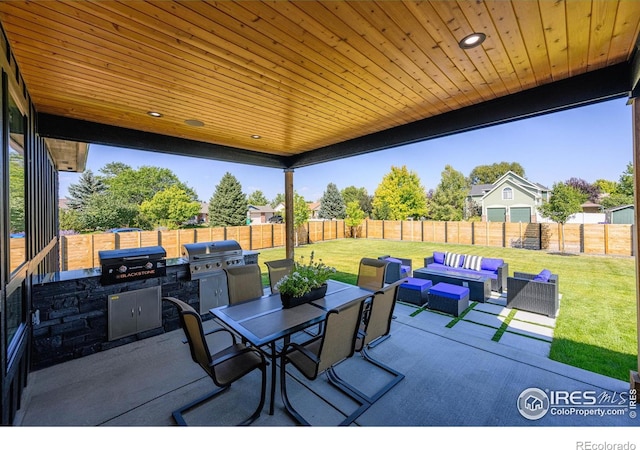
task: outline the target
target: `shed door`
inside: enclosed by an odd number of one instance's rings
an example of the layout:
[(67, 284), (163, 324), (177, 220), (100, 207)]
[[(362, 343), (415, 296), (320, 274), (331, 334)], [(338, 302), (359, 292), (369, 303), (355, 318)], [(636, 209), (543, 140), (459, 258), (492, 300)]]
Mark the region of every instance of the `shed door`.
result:
[(522, 222), (523, 223), (531, 223), (531, 207), (512, 207), (510, 210), (510, 221), (514, 223)]
[(505, 222), (506, 212), (506, 208), (488, 208), (487, 211), (487, 221), (490, 222)]
[(631, 208), (625, 208), (627, 209), (622, 209), (612, 212), (612, 223), (617, 224), (633, 224), (634, 220), (634, 210)]

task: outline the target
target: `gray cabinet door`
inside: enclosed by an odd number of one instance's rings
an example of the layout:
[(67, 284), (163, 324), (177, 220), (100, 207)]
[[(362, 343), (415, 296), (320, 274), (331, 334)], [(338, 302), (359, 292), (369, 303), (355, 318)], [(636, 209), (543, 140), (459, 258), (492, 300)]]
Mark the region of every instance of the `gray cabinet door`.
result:
[(147, 288), (110, 295), (108, 299), (108, 339), (113, 340), (162, 326), (161, 311), (161, 290), (160, 286)]
[(199, 281), (200, 314), (207, 314), (211, 308), (227, 305), (229, 301), (228, 298), (228, 292), (226, 274), (224, 271), (218, 271), (209, 276), (203, 277)]

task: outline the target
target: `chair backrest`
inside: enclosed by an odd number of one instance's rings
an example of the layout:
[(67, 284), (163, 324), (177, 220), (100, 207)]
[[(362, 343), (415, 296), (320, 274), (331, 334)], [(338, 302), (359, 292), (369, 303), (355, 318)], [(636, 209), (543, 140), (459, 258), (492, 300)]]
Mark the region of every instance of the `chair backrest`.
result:
[(164, 297), (163, 300), (173, 303), (179, 309), (180, 322), (188, 342), (193, 361), (200, 365), (210, 376), (213, 376), (212, 372), (211, 363), (212, 362), (209, 350), (202, 326), (202, 321), (200, 315), (189, 305), (182, 301), (172, 297)]
[(338, 308), (328, 312), (324, 328), (323, 336), (318, 353), (319, 363), (316, 369), (316, 375), (354, 354), (357, 333), (361, 319), (364, 300), (356, 300), (348, 303)]
[(294, 265), (294, 260), (289, 258), (285, 259), (264, 262), (268, 269), (269, 277), (270, 288), (272, 293), (277, 293), (279, 292), (276, 287), (276, 285), (283, 277), (292, 273)]
[(357, 283), (358, 287), (374, 291), (380, 290), (384, 285), (384, 279), (385, 281), (387, 267), (389, 263), (388, 261), (371, 258), (362, 258), (360, 262)]
[(245, 265), (225, 268), (227, 279), (227, 283), (229, 300), (229, 304), (233, 304), (247, 300), (259, 298), (264, 295), (260, 267), (256, 264), (249, 264)]
[(404, 281), (399, 281), (385, 287), (374, 294), (367, 319), (364, 325), (364, 337), (358, 343), (356, 350), (359, 350), (374, 340), (389, 334), (393, 315), (394, 308), (396, 301), (398, 288)]

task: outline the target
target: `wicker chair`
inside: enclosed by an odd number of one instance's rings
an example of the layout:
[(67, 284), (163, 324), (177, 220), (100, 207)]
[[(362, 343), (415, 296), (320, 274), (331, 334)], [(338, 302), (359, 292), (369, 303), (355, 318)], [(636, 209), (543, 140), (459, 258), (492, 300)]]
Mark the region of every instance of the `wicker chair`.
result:
[(237, 343), (234, 334), (223, 328), (216, 328), (206, 333), (211, 335), (220, 333), (228, 335), (231, 339), (231, 345), (211, 354), (203, 329), (200, 315), (187, 303), (172, 297), (164, 297), (162, 301), (168, 301), (178, 308), (181, 324), (189, 345), (192, 358), (207, 374), (218, 388), (212, 392), (180, 408), (172, 413), (174, 419), (178, 425), (187, 425), (182, 414), (208, 401), (229, 388), (233, 383), (256, 369), (262, 371), (261, 395), (258, 407), (249, 418), (243, 421), (240, 425), (249, 425), (259, 417), (265, 402), (266, 392), (266, 362), (262, 353), (244, 344)]
[(383, 260), (390, 261), (386, 271), (385, 282), (389, 284), (397, 281), (404, 278), (411, 277), (412, 275), (412, 261), (411, 259), (395, 257), (388, 255), (378, 257), (378, 259)]
[(507, 307), (545, 315), (555, 319), (559, 306), (559, 296), (558, 275), (552, 274), (547, 282), (534, 280), (537, 274), (532, 274), (521, 272), (514, 272), (514, 277), (507, 277)]

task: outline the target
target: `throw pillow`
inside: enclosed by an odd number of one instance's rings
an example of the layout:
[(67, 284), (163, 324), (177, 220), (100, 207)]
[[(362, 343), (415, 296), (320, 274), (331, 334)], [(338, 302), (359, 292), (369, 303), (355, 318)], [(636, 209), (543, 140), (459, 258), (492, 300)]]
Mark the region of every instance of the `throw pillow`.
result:
[(445, 253), (443, 252), (434, 251), (433, 254), (434, 263), (440, 264), (444, 264), (445, 257)]
[(481, 256), (471, 255), (466, 255), (464, 261), (463, 268), (477, 271), (481, 270), (482, 257)]
[(488, 258), (484, 257), (482, 260), (481, 264), (481, 268), (482, 270), (493, 271), (497, 271), (499, 267), (503, 265), (503, 263), (504, 263), (502, 259), (492, 258)]
[(445, 260), (444, 264), (447, 266), (454, 267), (459, 267), (461, 256), (460, 254), (453, 253), (449, 252), (445, 252)]
[(548, 282), (551, 275), (551, 271), (546, 269), (544, 269), (537, 275), (532, 279), (535, 281)]

